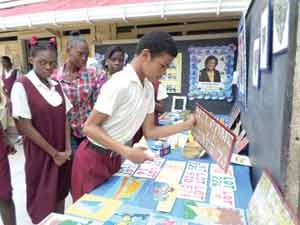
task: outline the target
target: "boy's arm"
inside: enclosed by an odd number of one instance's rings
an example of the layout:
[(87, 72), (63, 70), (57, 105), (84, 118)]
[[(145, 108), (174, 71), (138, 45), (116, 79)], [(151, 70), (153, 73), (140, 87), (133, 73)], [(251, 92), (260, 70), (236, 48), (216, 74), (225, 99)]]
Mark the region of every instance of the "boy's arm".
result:
[(87, 136), (98, 143), (102, 144), (106, 148), (116, 152), (125, 158), (126, 158), (135, 163), (141, 163), (147, 160), (152, 160), (154, 159), (145, 152), (140, 150), (145, 150), (146, 149), (138, 148), (132, 148), (124, 145), (111, 138), (101, 126), (103, 122), (107, 120), (109, 116), (103, 113), (93, 110), (88, 118), (86, 122), (83, 130), (86, 135)]
[(195, 119), (193, 114), (189, 116), (189, 118), (185, 121), (184, 122), (173, 125), (161, 126), (155, 126), (154, 121), (154, 113), (150, 113), (152, 114), (147, 114), (145, 121), (144, 119), (143, 128), (143, 132), (146, 139), (155, 139), (164, 137), (172, 135), (182, 131), (191, 129), (195, 123)]

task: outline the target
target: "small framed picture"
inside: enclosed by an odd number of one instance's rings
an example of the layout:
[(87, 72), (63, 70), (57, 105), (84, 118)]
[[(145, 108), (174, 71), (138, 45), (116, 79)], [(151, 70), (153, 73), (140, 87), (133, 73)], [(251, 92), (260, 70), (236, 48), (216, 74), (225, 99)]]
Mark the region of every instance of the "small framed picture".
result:
[(260, 71), (259, 67), (260, 61), (260, 39), (258, 38), (254, 41), (253, 45), (253, 49), (252, 64), (252, 85), (257, 88), (259, 88), (260, 84)]
[(271, 59), (271, 33), (271, 10), (270, 1), (269, 1), (266, 6), (261, 15), (260, 32), (260, 69), (263, 70), (268, 70), (270, 69)]
[(289, 0), (273, 0), (273, 54), (276, 54), (281, 53), (287, 50), (288, 49), (289, 37), (289, 19), (290, 15), (289, 14), (290, 10), (289, 9), (290, 5), (289, 4)]
[(187, 98), (186, 96), (173, 96), (172, 102), (172, 106), (171, 111), (174, 112), (181, 112), (186, 110), (186, 106)]

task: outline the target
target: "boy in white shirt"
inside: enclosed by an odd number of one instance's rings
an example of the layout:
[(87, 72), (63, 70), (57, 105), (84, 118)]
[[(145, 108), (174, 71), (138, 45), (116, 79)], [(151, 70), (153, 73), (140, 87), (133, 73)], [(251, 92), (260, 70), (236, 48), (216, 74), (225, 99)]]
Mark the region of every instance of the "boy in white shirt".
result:
[(158, 138), (171, 135), (181, 131), (190, 129), (196, 121), (193, 115), (186, 121), (182, 123), (169, 126), (157, 127), (154, 123), (154, 108), (155, 106), (153, 86), (151, 82), (160, 79), (173, 59), (177, 54), (177, 50), (175, 42), (168, 33), (160, 31), (156, 31), (145, 34), (138, 44), (135, 57), (123, 70), (117, 73), (107, 82), (103, 86), (96, 102), (93, 110), (85, 124), (84, 131), (88, 139), (83, 141), (79, 147), (73, 163), (71, 183), (73, 201), (75, 201), (84, 194), (91, 191), (119, 170), (121, 163), (121, 158), (126, 158), (135, 163), (141, 163), (147, 160), (153, 160), (153, 157), (146, 152), (141, 148), (132, 148), (127, 145), (142, 124), (143, 126), (143, 132), (146, 138)]

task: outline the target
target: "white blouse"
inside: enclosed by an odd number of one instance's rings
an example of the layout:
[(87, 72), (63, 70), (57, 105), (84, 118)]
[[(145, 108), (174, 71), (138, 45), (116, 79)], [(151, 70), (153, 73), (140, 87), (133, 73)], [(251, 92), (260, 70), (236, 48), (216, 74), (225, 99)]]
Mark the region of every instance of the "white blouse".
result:
[[(15, 82), (12, 89), (11, 94), (12, 109), (12, 113), (13, 117), (18, 119), (20, 117), (27, 119), (31, 119), (32, 117), (28, 102), (27, 95), (23, 84), (19, 82)], [(41, 81), (32, 69), (28, 74), (25, 75), (31, 82), (41, 95), (51, 106), (56, 107), (62, 104), (62, 99), (59, 93), (56, 91), (55, 86), (60, 84), (48, 77), (48, 81), (50, 85), (50, 89)], [(66, 113), (72, 108), (72, 104), (64, 94), (64, 96), (66, 107)]]

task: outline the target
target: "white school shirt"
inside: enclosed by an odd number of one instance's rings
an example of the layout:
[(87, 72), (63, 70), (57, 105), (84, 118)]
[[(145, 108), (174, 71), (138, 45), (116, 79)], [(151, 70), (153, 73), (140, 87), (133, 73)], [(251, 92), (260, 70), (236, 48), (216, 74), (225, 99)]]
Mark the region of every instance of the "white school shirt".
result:
[[(154, 89), (152, 84), (148, 79), (144, 78), (144, 84), (143, 86), (137, 74), (132, 66), (129, 63), (123, 70), (114, 74), (110, 80), (109, 80), (102, 86), (101, 91), (94, 106), (94, 110), (105, 114), (109, 116), (107, 120), (102, 125), (102, 127), (107, 133), (113, 139), (123, 144), (130, 141), (141, 126), (145, 119), (147, 114), (153, 113), (155, 105), (154, 94)], [(104, 147), (90, 138), (88, 137), (90, 141), (99, 146)]]
[[(32, 117), (28, 102), (27, 95), (23, 84), (19, 82), (15, 82), (12, 89), (11, 94), (12, 109), (12, 113), (13, 117), (18, 119), (20, 117), (27, 119), (31, 119)], [(32, 69), (28, 74), (25, 75), (31, 82), (41, 95), (51, 106), (56, 107), (62, 104), (62, 99), (59, 93), (56, 91), (55, 86), (60, 84), (48, 77), (48, 81), (50, 85), (50, 89), (39, 79)], [(66, 107), (66, 113), (73, 107), (71, 103), (65, 95), (64, 96)]]

